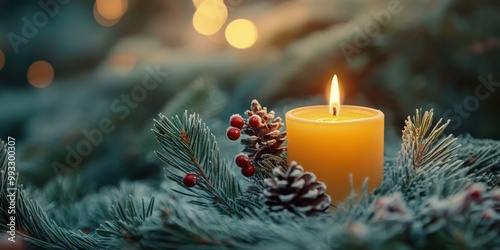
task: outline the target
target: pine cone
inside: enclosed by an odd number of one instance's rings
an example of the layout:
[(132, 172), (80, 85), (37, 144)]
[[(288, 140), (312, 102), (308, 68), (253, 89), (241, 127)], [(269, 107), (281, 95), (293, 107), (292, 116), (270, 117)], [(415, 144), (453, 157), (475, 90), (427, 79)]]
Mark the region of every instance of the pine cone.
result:
[(326, 185), (322, 182), (316, 181), (316, 176), (312, 173), (308, 172), (304, 172), (303, 168), (295, 162), (292, 162), (290, 167), (286, 170), (280, 166), (273, 169), (273, 178), (268, 178), (264, 180), (265, 187), (264, 194), (266, 200), (265, 204), (269, 207), (271, 211), (280, 211), (284, 209), (293, 212), (300, 212), (308, 214), (321, 211), (324, 212), (329, 206), (331, 202), (330, 196), (325, 193), (326, 189)]
[(263, 109), (258, 101), (254, 99), (251, 104), (251, 110), (248, 110), (244, 113), (250, 117), (256, 115), (260, 117), (261, 121), (259, 126), (253, 129), (247, 122), (240, 131), (243, 133), (249, 135), (249, 138), (240, 140), (245, 147), (243, 151), (249, 154), (250, 157), (258, 161), (262, 160), (262, 155), (267, 154), (278, 155), (285, 151), (286, 147), (281, 146), (286, 139), (286, 132), (279, 132), (285, 126), (280, 117), (275, 117), (275, 112), (271, 110), (268, 114), (266, 106)]

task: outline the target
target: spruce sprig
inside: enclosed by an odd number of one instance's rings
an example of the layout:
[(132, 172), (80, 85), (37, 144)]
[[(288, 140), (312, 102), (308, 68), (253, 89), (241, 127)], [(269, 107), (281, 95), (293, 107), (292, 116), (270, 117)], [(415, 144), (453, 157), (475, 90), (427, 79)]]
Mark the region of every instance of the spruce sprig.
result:
[(125, 202), (117, 202), (117, 204), (110, 206), (108, 215), (112, 218), (104, 222), (96, 231), (97, 235), (98, 235), (108, 242), (112, 242), (118, 239), (123, 239), (132, 244), (137, 244), (142, 237), (142, 232), (138, 229), (146, 220), (152, 216), (155, 199), (153, 196), (147, 206), (146, 205), (144, 199), (142, 199), (142, 203), (138, 204), (130, 197)]
[[(445, 129), (450, 122), (449, 120), (443, 124), (441, 118), (433, 126), (433, 110), (423, 112), (417, 108), (416, 113), (413, 117), (408, 116), (405, 122), (405, 126), (402, 132), (402, 142), (400, 151), (397, 160), (392, 167), (386, 165), (384, 181), (379, 190), (383, 193), (388, 193), (401, 190), (406, 190), (403, 193), (406, 198), (416, 199), (421, 196), (427, 197), (428, 190), (435, 186), (434, 182), (438, 179), (450, 184), (455, 183), (460, 179), (467, 179), (465, 169), (460, 169), (461, 165), (454, 152), (462, 145), (455, 145), (457, 140), (451, 135), (441, 138)], [(442, 178), (438, 178), (431, 173), (439, 173)], [(462, 186), (453, 184), (454, 187), (458, 188)], [(458, 183), (463, 183), (462, 180)]]
[[(80, 231), (72, 231), (62, 227), (49, 218), (49, 217), (42, 207), (35, 201), (27, 198), (22, 186), (16, 184), (16, 212), (15, 216), (17, 225), (16, 230), (17, 236), (21, 236), (27, 243), (38, 249), (100, 249), (102, 242), (98, 239), (89, 235), (85, 235)], [(8, 214), (8, 208), (10, 204), (8, 203), (6, 189), (8, 181), (7, 171), (8, 167), (7, 160), (7, 150), (5, 142), (0, 140), (0, 170), (1, 184), (0, 197), (2, 197), (0, 204), (0, 229), (7, 231), (6, 221), (11, 215)]]
[[(228, 164), (220, 159), (220, 152), (215, 137), (197, 114), (188, 115), (186, 111), (181, 119), (177, 116), (168, 118), (160, 114), (160, 119), (155, 121), (153, 132), (165, 153), (155, 152), (158, 157), (168, 166), (166, 170), (168, 178), (174, 181), (184, 188), (183, 190), (173, 190), (179, 193), (195, 198), (192, 203), (202, 206), (217, 206), (222, 213), (242, 217), (246, 214), (245, 209), (238, 203), (234, 201), (243, 194), (240, 184), (230, 172), (228, 168)], [(196, 173), (200, 178), (198, 183), (195, 187), (189, 188), (182, 184), (183, 177), (189, 173)]]
[(458, 140), (451, 135), (444, 138), (438, 143), (437, 143), (450, 121), (450, 119), (441, 125), (442, 119), (439, 119), (432, 129), (431, 128), (433, 121), (433, 109), (422, 114), (422, 110), (417, 109), (416, 114), (412, 119), (408, 115), (403, 132), (403, 147), (411, 150), (414, 170), (417, 170), (429, 163), (434, 162), (439, 162), (446, 163), (453, 156), (453, 152), (461, 145), (450, 147)]

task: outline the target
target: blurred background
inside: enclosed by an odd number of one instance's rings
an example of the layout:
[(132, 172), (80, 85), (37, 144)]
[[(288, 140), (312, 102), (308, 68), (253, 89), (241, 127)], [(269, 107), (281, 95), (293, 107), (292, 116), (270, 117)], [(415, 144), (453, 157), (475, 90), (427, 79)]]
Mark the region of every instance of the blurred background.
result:
[(341, 84), (343, 103), (382, 109), (386, 116), (386, 144), (397, 147), (404, 120), (418, 108), (434, 109), (436, 116), (452, 120), (447, 132), (455, 135), (468, 133), (477, 138), (499, 139), (500, 69), (500, 2), (492, 0), (382, 0), (364, 1), (340, 0), (107, 0), (88, 1), (66, 0), (14, 1), (0, 0), (0, 135), (4, 139), (8, 136), (16, 138), (21, 182), (41, 186), (59, 173), (79, 174), (88, 185), (99, 186), (116, 183), (123, 179), (139, 179), (156, 176), (162, 166), (151, 152), (159, 149), (150, 131), (154, 118), (161, 112), (168, 116), (181, 114), (186, 110), (200, 113), (216, 136), (224, 156), (233, 157), (237, 148), (224, 137), (230, 114), (245, 112), (254, 98), (283, 117), (286, 111), (304, 105), (325, 104), (331, 78), (336, 73)]

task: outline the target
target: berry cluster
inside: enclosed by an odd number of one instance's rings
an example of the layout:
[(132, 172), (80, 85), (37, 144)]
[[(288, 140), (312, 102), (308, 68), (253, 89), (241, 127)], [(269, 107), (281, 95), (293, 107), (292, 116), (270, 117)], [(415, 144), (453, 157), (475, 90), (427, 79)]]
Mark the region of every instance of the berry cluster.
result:
[(255, 168), (253, 164), (251, 163), (250, 159), (246, 154), (240, 153), (235, 158), (235, 162), (237, 166), (241, 168), (241, 171), (244, 176), (249, 177), (253, 176), (255, 173)]
[[(238, 140), (241, 134), (240, 130), (246, 125), (245, 122), (241, 116), (236, 114), (231, 116), (230, 121), (230, 126), (227, 130), (227, 137), (231, 140)], [(244, 176), (249, 177), (253, 176), (255, 173), (255, 168), (250, 159), (246, 154), (241, 153), (236, 156), (235, 161), (236, 165), (241, 168), (241, 171)], [(253, 128), (257, 128), (261, 126), (261, 118), (257, 115), (253, 115), (248, 120), (248, 126)]]
[[(245, 123), (243, 119), (240, 115), (236, 114), (237, 115), (232, 115), (230, 119), (230, 127), (228, 128), (226, 133), (228, 138), (233, 141), (239, 139), (239, 138), (241, 134), (241, 130), (245, 125)], [(248, 120), (248, 126), (251, 128), (258, 128), (263, 125), (261, 117), (255, 114), (251, 116)]]
[(236, 156), (235, 162), (242, 170), (242, 175), (249, 177), (255, 175), (255, 166), (265, 158), (270, 155), (280, 155), (287, 148), (281, 145), (286, 141), (286, 132), (279, 131), (285, 126), (280, 117), (275, 117), (275, 111), (267, 111), (267, 107), (262, 107), (258, 101), (254, 99), (251, 103), (250, 110), (245, 111), (246, 119), (242, 118), (239, 114), (231, 115), (229, 122), (229, 127), (226, 132), (228, 138), (234, 141), (239, 139), (242, 133), (248, 136), (240, 141), (244, 146), (243, 153)]

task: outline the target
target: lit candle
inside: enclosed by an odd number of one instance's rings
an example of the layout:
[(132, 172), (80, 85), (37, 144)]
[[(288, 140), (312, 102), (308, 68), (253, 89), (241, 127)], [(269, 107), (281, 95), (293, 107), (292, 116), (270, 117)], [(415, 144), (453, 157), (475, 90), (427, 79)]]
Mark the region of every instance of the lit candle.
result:
[(340, 105), (340, 97), (337, 77), (333, 76), (330, 94), (330, 105), (323, 105), (303, 107), (291, 110), (286, 115), (287, 151), (289, 163), (294, 161), (303, 166), (305, 170), (315, 173), (319, 180), (324, 182), (327, 186), (327, 192), (331, 197), (334, 203), (338, 203), (346, 199), (350, 193), (350, 175), (352, 175), (354, 189), (359, 195), (364, 181), (368, 177), (368, 192), (379, 186), (383, 178), (384, 152), (384, 114), (379, 110), (358, 106)]

